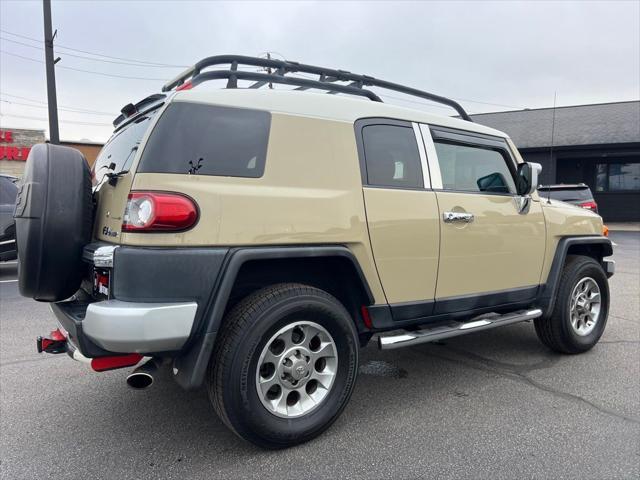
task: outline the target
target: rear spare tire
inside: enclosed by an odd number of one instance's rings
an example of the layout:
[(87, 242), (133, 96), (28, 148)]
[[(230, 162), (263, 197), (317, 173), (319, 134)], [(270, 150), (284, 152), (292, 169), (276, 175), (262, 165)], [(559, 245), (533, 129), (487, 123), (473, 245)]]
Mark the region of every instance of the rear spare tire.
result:
[(21, 295), (41, 301), (54, 302), (68, 298), (78, 290), (83, 275), (82, 260), (82, 248), (90, 241), (93, 212), (90, 171), (85, 157), (77, 149), (49, 144), (38, 144), (31, 149), (17, 198), (15, 215), (18, 258), (19, 286)]

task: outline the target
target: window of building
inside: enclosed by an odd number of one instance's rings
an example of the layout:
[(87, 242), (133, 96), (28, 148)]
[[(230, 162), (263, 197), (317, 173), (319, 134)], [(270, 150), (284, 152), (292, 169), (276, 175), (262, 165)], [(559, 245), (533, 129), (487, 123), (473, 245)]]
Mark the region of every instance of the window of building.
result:
[(475, 146), (447, 143), (436, 141), (435, 145), (442, 178), (443, 189), (461, 191), (495, 193), (503, 193), (508, 194), (516, 192), (514, 179), (503, 154), (497, 150)]
[(596, 191), (601, 192), (612, 191), (610, 192), (623, 191), (640, 191), (640, 163), (610, 163), (606, 164), (598, 164), (596, 171)]
[(394, 125), (370, 125), (363, 128), (362, 133), (365, 155), (368, 185), (402, 188), (420, 188), (424, 186), (419, 153), (413, 128)]

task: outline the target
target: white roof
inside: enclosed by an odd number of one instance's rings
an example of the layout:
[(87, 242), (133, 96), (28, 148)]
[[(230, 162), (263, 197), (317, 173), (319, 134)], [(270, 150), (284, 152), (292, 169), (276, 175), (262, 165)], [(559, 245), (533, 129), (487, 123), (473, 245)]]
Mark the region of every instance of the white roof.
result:
[(178, 91), (172, 100), (194, 102), (262, 110), (266, 110), (270, 112), (321, 118), (352, 123), (361, 118), (380, 117), (410, 121), (460, 129), (507, 138), (507, 134), (489, 127), (451, 117), (436, 115), (420, 110), (401, 107), (390, 104), (372, 101), (367, 98), (361, 98), (343, 95), (329, 95), (325, 93), (306, 92), (286, 90), (254, 89), (218, 89), (212, 90), (195, 88), (191, 90)]

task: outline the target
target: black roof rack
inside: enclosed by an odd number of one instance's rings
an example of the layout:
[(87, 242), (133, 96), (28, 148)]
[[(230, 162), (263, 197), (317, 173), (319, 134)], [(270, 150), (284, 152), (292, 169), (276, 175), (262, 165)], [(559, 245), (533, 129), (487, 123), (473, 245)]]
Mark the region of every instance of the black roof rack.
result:
[[(303, 64), (291, 61), (236, 55), (219, 55), (203, 59), (163, 86), (162, 91), (166, 92), (174, 89), (181, 90), (190, 88), (206, 81), (218, 79), (227, 79), (226, 88), (237, 88), (237, 80), (249, 80), (255, 82), (248, 88), (259, 88), (269, 83), (285, 84), (298, 87), (295, 90), (320, 89), (332, 94), (343, 93), (367, 97), (373, 101), (382, 102), (379, 96), (363, 87), (377, 87), (406, 94), (449, 106), (457, 111), (461, 118), (468, 121), (473, 121), (460, 104), (451, 99), (402, 85), (351, 72)], [(261, 67), (267, 69), (272, 69), (274, 73), (239, 70), (239, 66)], [(229, 69), (201, 71), (207, 67), (230, 64)], [(318, 75), (317, 79), (303, 78), (287, 75), (293, 73)], [(335, 82), (349, 82), (347, 85)]]

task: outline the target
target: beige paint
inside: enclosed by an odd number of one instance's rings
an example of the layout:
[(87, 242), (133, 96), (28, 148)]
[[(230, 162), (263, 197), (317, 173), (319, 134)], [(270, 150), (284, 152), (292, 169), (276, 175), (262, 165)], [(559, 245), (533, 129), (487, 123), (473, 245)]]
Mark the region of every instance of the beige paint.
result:
[(387, 300), (391, 303), (404, 302), (434, 298), (438, 268), (439, 235), (438, 208), (435, 193), (431, 191), (372, 188), (364, 188), (364, 195), (371, 242), (375, 257), (375, 262)]
[[(123, 233), (120, 239), (122, 244), (154, 246), (232, 246), (255, 245), (343, 244), (351, 248), (360, 264), (377, 303), (385, 301), (373, 261), (366, 223), (353, 126), (343, 122), (328, 122), (317, 119), (273, 114), (265, 172), (262, 178), (241, 178), (189, 175), (139, 173), (134, 176), (132, 189), (184, 192), (191, 196), (200, 207), (200, 219), (195, 227), (183, 233)], [(125, 193), (119, 191), (108, 199), (106, 190), (105, 202), (109, 207), (101, 206), (99, 218), (105, 219), (106, 209), (123, 213)], [(114, 241), (103, 236), (98, 228), (97, 233), (102, 240)], [(112, 229), (115, 222), (105, 220)], [(126, 188), (126, 181), (117, 185)]]
[(306, 92), (302, 95), (296, 91), (259, 89), (207, 89), (195, 88), (178, 92), (173, 99), (177, 101), (186, 101), (243, 108), (251, 108), (291, 115), (335, 121), (353, 123), (360, 118), (375, 117), (391, 118), (433, 125), (455, 128), (502, 137), (507, 137), (504, 133), (484, 125), (469, 122), (453, 117), (434, 114), (421, 110), (402, 107), (389, 103), (373, 102), (365, 98), (351, 97), (344, 95), (331, 95), (315, 92)]
[[(370, 188), (362, 189), (352, 116), (381, 116), (420, 121), (495, 134), (492, 129), (447, 118), (436, 120), (422, 113), (358, 100), (336, 99), (331, 96), (295, 93), (267, 95), (250, 92), (244, 97), (229, 89), (224, 94), (181, 92), (176, 99), (232, 105), (250, 99), (254, 108), (266, 108), (281, 101), (280, 109), (274, 106), (265, 173), (259, 179), (167, 174), (125, 174), (114, 187), (104, 183), (98, 193), (98, 207), (95, 225), (95, 238), (108, 242), (145, 246), (221, 246), (331, 244), (347, 245), (354, 253), (370, 286), (376, 303), (412, 301), (494, 291), (545, 283), (558, 239), (564, 235), (601, 234), (601, 218), (585, 210), (554, 202), (549, 205), (534, 192), (530, 212), (519, 215), (513, 198), (507, 196)], [(187, 232), (167, 234), (120, 233), (128, 192), (132, 190), (182, 191), (195, 199), (201, 212), (198, 224)], [(442, 223), (440, 212), (457, 209), (474, 213), (476, 221), (464, 227)], [(131, 170), (135, 171), (143, 148), (136, 153)], [(118, 234), (114, 237), (106, 236), (102, 231), (105, 226)], [(305, 116), (303, 112), (317, 108), (318, 115)], [(515, 147), (510, 143), (518, 162), (522, 161)]]
[(540, 203), (543, 209), (547, 230), (547, 246), (541, 278), (541, 283), (545, 283), (550, 271), (557, 245), (560, 239), (565, 236), (594, 235), (602, 235), (603, 227), (602, 217), (586, 209), (562, 202), (541, 198)]
[[(120, 243), (121, 239), (121, 230), (123, 215), (125, 209), (133, 178), (133, 174), (128, 173), (121, 176), (115, 185), (109, 184), (105, 179), (101, 180), (95, 194), (97, 201), (97, 207), (94, 225), (94, 237), (99, 240), (114, 243)], [(103, 230), (106, 226), (116, 236), (106, 235)]]
[(474, 193), (438, 192), (437, 196), (441, 212), (451, 211), (472, 213), (476, 218), (470, 224), (446, 223), (441, 219), (441, 238), (440, 261), (436, 298), (448, 297), (537, 285), (539, 281), (545, 250), (545, 225), (540, 202), (532, 202), (528, 214), (519, 213), (513, 196)]

